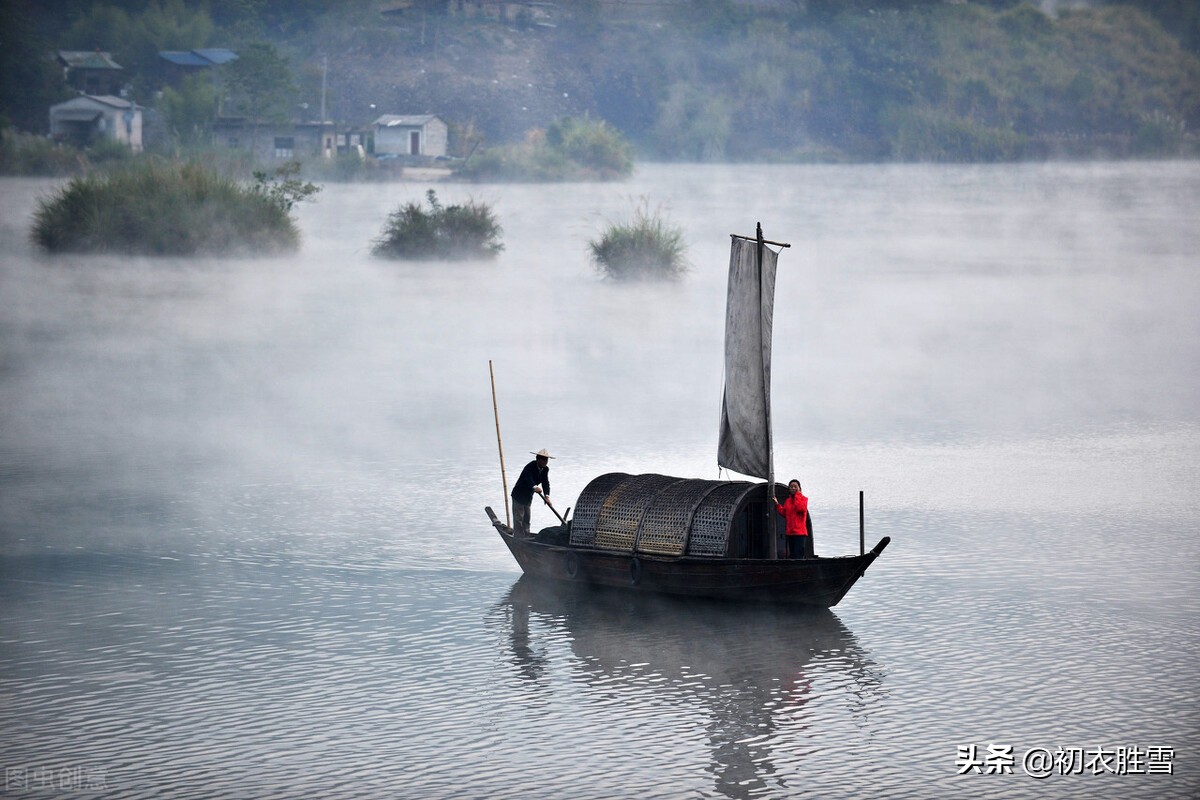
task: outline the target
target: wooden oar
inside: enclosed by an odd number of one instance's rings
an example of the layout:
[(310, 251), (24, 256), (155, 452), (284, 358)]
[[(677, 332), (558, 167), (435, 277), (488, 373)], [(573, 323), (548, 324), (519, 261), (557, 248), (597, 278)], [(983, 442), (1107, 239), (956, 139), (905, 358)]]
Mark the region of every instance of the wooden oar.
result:
[(562, 524), (566, 525), (566, 521), (563, 516), (559, 513), (545, 496), (544, 494), (539, 493), (539, 496), (541, 496), (544, 502), (552, 511)]

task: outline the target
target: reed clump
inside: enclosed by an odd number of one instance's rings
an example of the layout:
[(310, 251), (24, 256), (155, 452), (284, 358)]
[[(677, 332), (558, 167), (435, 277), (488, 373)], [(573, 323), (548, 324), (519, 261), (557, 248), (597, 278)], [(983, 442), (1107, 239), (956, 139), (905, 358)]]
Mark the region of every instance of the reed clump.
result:
[(314, 185), (300, 183), (289, 166), (272, 174), (256, 173), (256, 183), (247, 185), (196, 164), (154, 161), (140, 162), (111, 171), (75, 177), (55, 194), (39, 202), (31, 235), (36, 245), (51, 253), (85, 253), (108, 252), (154, 256), (175, 255), (291, 252), (299, 246), (299, 230), (289, 213), (296, 203), (319, 190)]
[(689, 268), (682, 230), (668, 221), (659, 208), (652, 209), (643, 201), (635, 207), (631, 220), (610, 224), (598, 239), (589, 242), (591, 260), (604, 277), (621, 281), (680, 279)]
[(472, 200), (462, 204), (442, 206), (434, 190), (426, 191), (427, 207), (417, 202), (409, 202), (390, 214), (380, 237), (373, 242), (373, 253), (377, 256), (397, 259), (418, 260), (463, 260), (495, 257), (505, 247), (500, 241), (502, 230), (490, 205)]

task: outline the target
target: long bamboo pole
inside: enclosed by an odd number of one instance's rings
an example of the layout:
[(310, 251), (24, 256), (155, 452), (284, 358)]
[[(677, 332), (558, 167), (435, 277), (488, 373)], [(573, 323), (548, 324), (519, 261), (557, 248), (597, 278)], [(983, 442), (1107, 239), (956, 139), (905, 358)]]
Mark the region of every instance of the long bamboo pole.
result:
[(491, 386), (500, 464), (504, 497), (506, 516), (506, 525), (511, 529), (511, 520), (509, 500), (504, 462), (496, 395), (493, 364), (489, 359), (489, 373), (491, 380)]

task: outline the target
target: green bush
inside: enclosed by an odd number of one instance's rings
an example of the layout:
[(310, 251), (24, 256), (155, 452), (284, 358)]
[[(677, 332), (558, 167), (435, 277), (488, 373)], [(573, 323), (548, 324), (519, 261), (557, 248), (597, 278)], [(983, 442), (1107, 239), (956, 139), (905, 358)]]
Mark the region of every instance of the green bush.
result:
[(194, 164), (146, 161), (110, 172), (76, 177), (52, 196), (39, 202), (32, 232), (34, 243), (49, 252), (112, 252), (149, 255), (188, 255), (200, 253), (277, 252), (296, 250), (300, 235), (289, 213), (294, 204), (317, 190), (315, 186), (299, 184), (284, 171), (272, 177), (260, 172), (257, 184), (249, 187)]
[(44, 137), (21, 133), (6, 129), (0, 133), (0, 175), (41, 176), (65, 176), (83, 171), (88, 166), (88, 159), (82, 152), (72, 147), (57, 144)]
[(1021, 135), (1008, 128), (991, 126), (951, 113), (930, 109), (903, 109), (885, 117), (897, 127), (893, 139), (893, 158), (906, 161), (960, 162), (992, 162), (1018, 159), (1024, 154), (1025, 140)]
[(346, 152), (338, 153), (331, 158), (316, 156), (303, 162), (302, 172), (306, 177), (325, 182), (371, 182), (397, 180), (403, 175), (403, 164), (398, 161), (383, 161), (368, 155), (364, 156), (353, 150)]
[(458, 171), (458, 177), (476, 181), (519, 182), (551, 182), (567, 180), (577, 172), (560, 153), (526, 143), (485, 149), (466, 162)]
[(544, 131), (532, 131), (523, 143), (486, 149), (470, 159), (458, 170), (459, 177), (473, 180), (546, 182), (561, 181), (613, 180), (629, 177), (633, 170), (632, 147), (618, 131), (602, 121), (580, 120), (568, 117), (555, 122)]
[(184, 77), (177, 87), (164, 86), (158, 106), (172, 141), (179, 144), (200, 145), (211, 142), (211, 130), (217, 103), (216, 87), (209, 75), (189, 75)]
[(301, 166), (299, 162), (292, 161), (277, 168), (271, 173), (260, 171), (253, 172), (255, 183), (251, 191), (255, 194), (265, 199), (272, 205), (288, 213), (293, 209), (295, 205), (318, 192), (319, 188), (310, 182), (305, 184), (298, 176)]
[(329, 169), (332, 174), (332, 179), (343, 182), (355, 181), (363, 177), (366, 165), (365, 160), (356, 150), (343, 153), (340, 153), (330, 160)]
[(91, 164), (96, 167), (108, 168), (135, 160), (135, 155), (128, 144), (109, 138), (99, 138), (85, 148), (85, 152)]
[(604, 276), (617, 280), (678, 279), (687, 271), (686, 250), (681, 229), (667, 222), (658, 208), (650, 212), (644, 200), (635, 208), (631, 221), (610, 224), (598, 240), (590, 241), (589, 246), (593, 263)]
[(621, 133), (602, 120), (595, 121), (566, 117), (550, 125), (546, 132), (545, 140), (548, 147), (570, 162), (602, 179), (609, 179), (627, 177), (633, 170), (632, 148)]
[(457, 260), (495, 257), (504, 248), (499, 239), (502, 230), (489, 206), (472, 200), (462, 205), (442, 206), (433, 189), (426, 191), (428, 210), (418, 203), (409, 202), (390, 214), (380, 238), (374, 241), (373, 252), (376, 256), (400, 259), (421, 260)]
[(164, 157), (176, 162), (201, 164), (207, 169), (225, 177), (237, 180), (250, 179), (259, 166), (249, 150), (230, 147), (180, 143), (175, 143), (163, 149), (162, 153), (152, 154), (144, 151), (141, 157), (156, 160)]

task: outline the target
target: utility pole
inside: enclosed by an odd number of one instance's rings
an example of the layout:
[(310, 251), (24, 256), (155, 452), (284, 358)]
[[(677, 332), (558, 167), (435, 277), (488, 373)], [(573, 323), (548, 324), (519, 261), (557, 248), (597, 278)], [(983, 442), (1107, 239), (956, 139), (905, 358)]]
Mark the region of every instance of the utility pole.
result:
[(328, 60), (327, 56), (323, 56), (322, 82), (320, 110), (322, 127), (326, 120), (326, 98), (327, 76)]
[(321, 150), (321, 155), (327, 158), (332, 157), (336, 146), (330, 148), (330, 142), (327, 138), (326, 119), (326, 95), (327, 79), (328, 59), (327, 55), (323, 55), (321, 96), (320, 107), (320, 131), (319, 135), (322, 143)]

